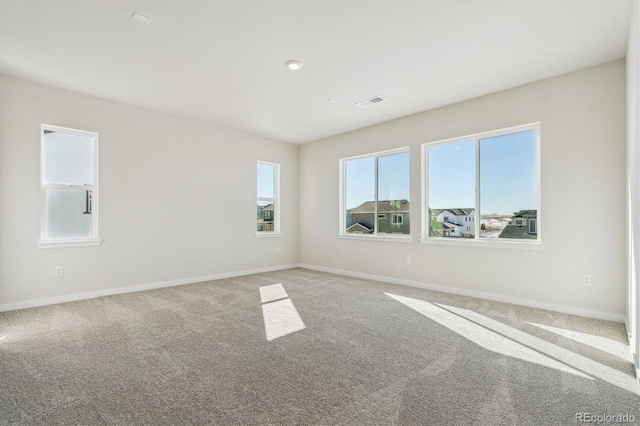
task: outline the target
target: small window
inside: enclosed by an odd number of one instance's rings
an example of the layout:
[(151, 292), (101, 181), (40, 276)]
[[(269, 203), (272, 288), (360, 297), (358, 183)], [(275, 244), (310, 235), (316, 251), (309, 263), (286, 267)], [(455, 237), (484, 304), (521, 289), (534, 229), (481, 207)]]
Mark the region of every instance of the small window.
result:
[[(410, 206), (410, 154), (407, 148), (388, 151), (340, 160), (341, 179), (343, 183), (340, 202), (341, 212), (340, 225), (340, 235), (351, 234), (357, 232), (362, 232), (373, 236), (383, 234), (394, 234), (405, 235), (410, 234), (409, 224)], [(387, 214), (391, 214), (391, 221), (387, 220)]]
[(39, 247), (43, 248), (99, 245), (98, 232), (98, 184), (97, 179), (98, 137), (96, 133), (41, 124), (41, 180), (42, 202), (41, 234)]
[(279, 194), (279, 164), (257, 161), (257, 226), (256, 230), (259, 235), (278, 235), (280, 231)]
[(535, 234), (537, 233), (536, 228), (536, 220), (534, 219), (530, 219), (529, 222), (529, 234)]

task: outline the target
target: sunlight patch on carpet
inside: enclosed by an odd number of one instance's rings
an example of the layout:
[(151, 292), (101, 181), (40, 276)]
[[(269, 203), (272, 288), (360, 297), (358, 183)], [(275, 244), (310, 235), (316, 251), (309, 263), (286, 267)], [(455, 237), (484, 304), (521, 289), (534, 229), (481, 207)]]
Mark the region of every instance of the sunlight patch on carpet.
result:
[(293, 304), (282, 284), (276, 284), (265, 286), (259, 288), (262, 306), (266, 337), (267, 342), (281, 337), (288, 335), (306, 328), (304, 323), (297, 310)]
[(306, 327), (297, 310), (290, 299), (286, 299), (268, 303), (262, 305), (266, 336), (267, 342), (304, 329)]
[(265, 286), (259, 288), (261, 299), (261, 303), (265, 303), (287, 298), (289, 297), (281, 283)]
[(609, 353), (631, 363), (632, 361), (632, 356), (628, 346), (623, 343), (607, 338), (587, 333), (580, 332), (542, 324), (527, 322), (529, 324), (543, 329), (561, 336)]
[(582, 372), (555, 360), (527, 347), (464, 318), (426, 301), (412, 298), (385, 293), (394, 299), (444, 326), (488, 350), (504, 355), (531, 362), (588, 379), (593, 379)]
[(558, 346), (554, 344), (492, 319), (471, 310), (442, 304), (433, 304), (423, 300), (385, 293), (388, 296), (446, 327), (469, 340), (490, 351), (540, 365), (591, 380), (597, 378), (634, 394), (638, 394), (638, 387), (635, 378), (616, 369), (607, 366)]

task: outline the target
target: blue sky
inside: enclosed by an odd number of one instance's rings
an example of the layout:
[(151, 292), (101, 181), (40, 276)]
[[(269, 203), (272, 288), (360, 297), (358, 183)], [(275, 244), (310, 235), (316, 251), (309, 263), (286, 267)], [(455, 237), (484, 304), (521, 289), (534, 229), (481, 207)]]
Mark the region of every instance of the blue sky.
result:
[(273, 198), (274, 180), (274, 172), (275, 166), (258, 163), (257, 168), (257, 197), (262, 197)]
[(481, 215), (494, 213), (507, 214), (526, 209), (537, 209), (537, 172), (536, 131), (527, 131), (488, 139), (480, 140), (480, 205)]
[[(378, 192), (380, 201), (387, 200), (405, 199), (410, 200), (410, 193), (409, 152), (378, 157), (378, 177), (379, 181)], [(356, 207), (367, 201), (373, 201), (375, 197), (375, 158), (371, 157), (351, 160), (346, 163), (346, 203), (347, 209)]]
[[(508, 215), (520, 210), (537, 208), (536, 151), (536, 131), (528, 131), (480, 140), (480, 214), (485, 215), (494, 213)], [(456, 143), (429, 146), (429, 208), (454, 208), (473, 207), (475, 203), (475, 145), (473, 139)]]
[[(494, 213), (508, 215), (520, 210), (537, 208), (536, 147), (536, 132), (534, 130), (480, 140), (480, 209), (481, 215)], [(430, 146), (428, 170), (429, 178), (429, 208), (472, 208), (475, 204), (475, 142), (471, 140)], [(400, 199), (410, 200), (409, 153), (401, 153), (378, 158), (379, 192), (379, 200)], [(372, 201), (375, 197), (375, 157), (360, 158), (346, 162), (346, 209), (356, 207), (366, 201)]]

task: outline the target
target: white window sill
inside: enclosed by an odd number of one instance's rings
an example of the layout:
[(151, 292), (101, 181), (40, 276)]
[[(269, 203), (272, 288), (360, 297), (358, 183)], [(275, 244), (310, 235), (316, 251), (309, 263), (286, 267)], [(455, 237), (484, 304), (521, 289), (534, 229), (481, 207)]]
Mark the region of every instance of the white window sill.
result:
[(492, 248), (513, 249), (536, 250), (543, 250), (545, 246), (540, 242), (528, 242), (520, 240), (516, 241), (497, 241), (494, 239), (486, 239), (482, 240), (459, 238), (438, 238), (433, 237), (429, 238), (420, 238), (419, 241), (423, 244), (448, 245), (457, 246), (480, 247)]
[(409, 235), (396, 236), (392, 235), (377, 235), (355, 234), (338, 234), (338, 238), (343, 239), (361, 240), (374, 241), (399, 242), (404, 243), (410, 243), (413, 241), (413, 237)]
[(59, 240), (57, 241), (51, 240), (49, 241), (39, 241), (37, 244), (38, 248), (48, 249), (49, 248), (62, 248), (81, 247), (100, 246), (103, 240)]
[(282, 234), (281, 233), (269, 232), (257, 232), (256, 234), (256, 238), (278, 238), (282, 237)]

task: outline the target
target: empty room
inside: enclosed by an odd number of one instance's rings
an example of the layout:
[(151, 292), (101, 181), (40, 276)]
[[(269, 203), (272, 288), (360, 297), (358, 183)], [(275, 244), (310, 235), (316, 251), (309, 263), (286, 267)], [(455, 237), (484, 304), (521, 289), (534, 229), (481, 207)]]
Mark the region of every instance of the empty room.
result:
[(640, 423), (640, 4), (639, 0), (225, 1), (0, 0), (0, 425), (536, 425)]

